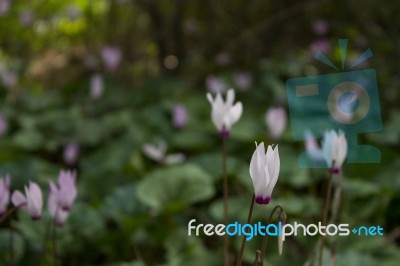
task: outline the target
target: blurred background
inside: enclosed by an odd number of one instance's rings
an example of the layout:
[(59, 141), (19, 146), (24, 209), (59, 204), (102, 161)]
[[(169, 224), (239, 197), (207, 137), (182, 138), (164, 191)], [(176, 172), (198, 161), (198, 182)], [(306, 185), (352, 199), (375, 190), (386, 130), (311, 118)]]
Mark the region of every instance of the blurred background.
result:
[[(271, 107), (287, 107), (285, 81), (290, 78), (338, 72), (313, 58), (320, 50), (336, 64), (341, 63), (337, 38), (349, 39), (346, 63), (350, 65), (369, 47), (375, 55), (356, 69), (376, 69), (384, 130), (360, 135), (358, 141), (378, 147), (382, 153), (381, 164), (345, 165), (339, 222), (354, 225), (381, 225), (384, 229), (384, 237), (337, 237), (328, 241), (337, 243), (337, 265), (397, 265), (400, 260), (400, 141), (400, 103), (398, 63), (400, 58), (400, 2), (365, 1), (269, 1), (209, 0), (195, 1), (173, 0), (30, 0), (0, 0), (0, 175), (11, 174), (11, 189), (21, 189), (30, 180), (37, 182), (48, 196), (48, 180), (56, 180), (59, 169), (77, 169), (78, 198), (65, 225), (57, 230), (58, 256), (63, 265), (222, 265), (222, 239), (215, 237), (187, 237), (187, 222), (194, 218), (199, 223), (219, 223), (223, 222), (221, 141), (211, 120), (211, 108), (206, 98), (206, 92), (223, 92), (232, 87), (244, 107), (242, 118), (233, 128), (228, 144), (229, 219), (245, 222), (253, 189), (248, 169), (255, 141), (280, 144), (281, 173), (269, 207), (255, 206), (253, 221), (265, 221), (274, 205), (282, 204), (290, 222), (314, 223), (321, 218), (327, 173), (325, 169), (299, 169), (296, 158), (304, 149), (304, 143), (292, 141), (289, 125), (282, 135), (272, 138), (266, 122), (266, 112)], [(6, 221), (0, 225), (0, 265), (8, 265), (8, 237), (11, 229), (13, 236), (15, 265), (52, 265), (51, 241), (43, 242), (50, 217), (45, 209), (42, 221), (32, 221), (25, 212), (12, 215), (12, 226)], [(298, 236), (286, 239), (282, 256), (278, 256), (276, 239), (271, 237), (266, 257), (267, 265), (302, 265), (308, 260), (318, 238)], [(256, 238), (247, 244), (244, 260), (250, 266), (263, 239)], [(236, 259), (241, 238), (231, 238), (231, 258)], [(42, 246), (49, 246), (42, 255)]]

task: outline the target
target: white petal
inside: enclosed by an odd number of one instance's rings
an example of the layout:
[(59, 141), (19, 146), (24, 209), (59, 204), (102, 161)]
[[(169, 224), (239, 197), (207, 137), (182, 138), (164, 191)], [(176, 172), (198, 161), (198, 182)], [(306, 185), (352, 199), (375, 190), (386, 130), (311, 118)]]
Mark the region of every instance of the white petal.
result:
[(163, 159), (164, 155), (160, 149), (151, 144), (145, 144), (142, 146), (142, 150), (145, 155), (149, 158), (159, 162), (160, 161)]
[(176, 153), (178, 154), (171, 154), (167, 156), (166, 155), (165, 162), (167, 164), (174, 164), (181, 163), (185, 161), (185, 155), (181, 153)]
[(280, 168), (280, 159), (279, 155), (278, 144), (272, 152), (273, 154), (273, 159), (271, 162), (273, 169), (273, 174), (270, 176), (271, 180), (268, 185), (267, 192), (268, 196), (271, 196), (273, 190), (277, 182), (279, 176)]
[(235, 97), (235, 93), (233, 89), (229, 89), (227, 93), (226, 100), (225, 104), (226, 108), (230, 108), (233, 104)]
[(211, 93), (207, 93), (207, 96), (206, 94), (208, 101), (209, 101), (212, 106), (214, 102), (214, 100), (212, 96)]
[(26, 203), (26, 199), (24, 195), (19, 191), (17, 190), (18, 191), (14, 191), (11, 198), (13, 205), (17, 207), (22, 205)]

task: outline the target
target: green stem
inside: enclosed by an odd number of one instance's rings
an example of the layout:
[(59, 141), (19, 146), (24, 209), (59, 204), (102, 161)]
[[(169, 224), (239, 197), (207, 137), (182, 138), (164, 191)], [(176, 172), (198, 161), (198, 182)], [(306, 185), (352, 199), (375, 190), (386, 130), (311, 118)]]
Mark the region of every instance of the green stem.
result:
[(42, 265), (43, 257), (46, 252), (46, 246), (47, 240), (49, 233), (50, 230), (49, 229), (51, 225), (52, 220), (50, 218), (49, 221), (48, 221), (46, 226), (44, 238), (42, 244), (41, 253), (39, 258), (39, 262), (38, 264), (39, 266)]
[(19, 207), (21, 206), (16, 206), (8, 210), (5, 214), (1, 216), (0, 220), (0, 224), (5, 220), (12, 214), (16, 211), (18, 207)]
[[(223, 167), (223, 190), (224, 220), (226, 226), (228, 223), (228, 201), (227, 203), (228, 197), (228, 191), (227, 170), (227, 147), (226, 149), (227, 143), (227, 137), (222, 137), (222, 147)], [(229, 265), (229, 258), (228, 251), (229, 253), (228, 247), (229, 243), (229, 239), (227, 234), (225, 234), (224, 237), (224, 265), (227, 266)]]
[[(243, 238), (239, 255), (237, 263), (237, 266), (240, 266), (242, 264), (242, 260), (243, 254), (245, 248), (246, 242), (246, 236), (243, 236)], [(255, 197), (254, 193), (251, 200), (251, 202), (250, 206), (247, 220), (247, 224), (249, 224), (251, 221), (252, 214), (254, 205)]]
[[(267, 248), (268, 240), (268, 235), (266, 232), (263, 242), (261, 252), (261, 266), (263, 266), (263, 264), (265, 253)], [(270, 224), (273, 216), (275, 212), (279, 207), (281, 213), (282, 211), (283, 213), (283, 209), (280, 205), (276, 205), (278, 206), (275, 206), (270, 215), (268, 219), (268, 224)]]
[[(328, 185), (327, 190), (323, 215), (322, 225), (325, 227), (328, 220), (328, 216), (331, 203), (332, 185), (332, 175), (333, 177), (332, 171), (330, 171), (328, 177)], [(323, 258), (323, 249), (325, 242), (325, 236), (321, 236), (321, 240), (319, 248), (319, 266), (322, 266)]]
[(57, 251), (57, 234), (56, 229), (57, 231), (56, 224), (56, 217), (58, 209), (56, 212), (54, 216), (54, 219), (52, 225), (52, 232), (53, 256), (54, 266), (57, 266), (58, 262)]
[(9, 224), (9, 259), (10, 265), (14, 265), (14, 259), (13, 244), (13, 240), (12, 223), (12, 219), (10, 219)]

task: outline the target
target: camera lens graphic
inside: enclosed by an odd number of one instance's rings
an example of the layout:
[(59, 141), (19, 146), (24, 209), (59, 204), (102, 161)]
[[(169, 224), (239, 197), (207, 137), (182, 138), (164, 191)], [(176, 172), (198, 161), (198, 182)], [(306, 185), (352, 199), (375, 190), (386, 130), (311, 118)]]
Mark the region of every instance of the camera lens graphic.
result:
[(370, 107), (370, 98), (368, 93), (363, 86), (358, 83), (354, 82), (341, 82), (332, 89), (328, 97), (328, 109), (332, 117), (337, 121), (344, 124), (354, 124), (360, 121), (368, 114)]

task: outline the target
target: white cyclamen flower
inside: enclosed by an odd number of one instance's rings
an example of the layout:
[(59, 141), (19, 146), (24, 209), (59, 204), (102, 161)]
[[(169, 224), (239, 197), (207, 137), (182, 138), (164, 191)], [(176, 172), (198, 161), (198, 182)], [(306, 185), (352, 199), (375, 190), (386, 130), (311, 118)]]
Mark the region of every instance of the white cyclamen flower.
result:
[(323, 156), (326, 162), (328, 167), (332, 170), (332, 172), (336, 173), (340, 172), (342, 165), (346, 158), (347, 154), (348, 146), (346, 137), (342, 131), (337, 132), (333, 130), (325, 131), (324, 138), (322, 144), (322, 150)]
[(287, 124), (287, 119), (285, 109), (281, 107), (275, 107), (277, 108), (270, 107), (272, 108), (269, 108), (266, 114), (265, 119), (267, 126), (268, 127), (270, 136), (274, 139), (276, 139), (280, 137), (283, 133), (286, 128)]
[(157, 162), (167, 164), (175, 164), (184, 162), (186, 158), (184, 154), (180, 153), (169, 154), (167, 155), (166, 153), (167, 149), (167, 145), (164, 141), (160, 141), (158, 146), (148, 143), (144, 144), (142, 147), (142, 152), (149, 158)]
[(43, 203), (42, 192), (39, 186), (35, 182), (30, 182), (28, 187), (25, 185), (25, 196), (19, 191), (14, 191), (11, 198), (12, 202), (15, 206), (20, 208), (29, 214), (33, 220), (37, 220), (41, 218), (42, 209)]
[(212, 120), (218, 130), (222, 136), (228, 136), (232, 127), (232, 125), (236, 123), (240, 118), (243, 110), (242, 103), (238, 102), (234, 105), (235, 94), (234, 90), (232, 89), (227, 91), (226, 101), (224, 102), (220, 93), (218, 93), (214, 99), (210, 93), (207, 94), (207, 98), (212, 106), (212, 112), (211, 114)]
[(279, 175), (280, 167), (280, 160), (278, 148), (277, 144), (274, 149), (270, 144), (265, 152), (264, 142), (262, 142), (257, 146), (256, 142), (256, 149), (251, 159), (249, 171), (251, 176), (255, 192), (255, 197), (256, 203), (261, 204), (268, 204), (270, 200), (273, 189), (276, 184)]
[(10, 195), (9, 189), (10, 183), (10, 179), (9, 175), (7, 175), (3, 178), (0, 177), (0, 217), (6, 212), (9, 201)]

